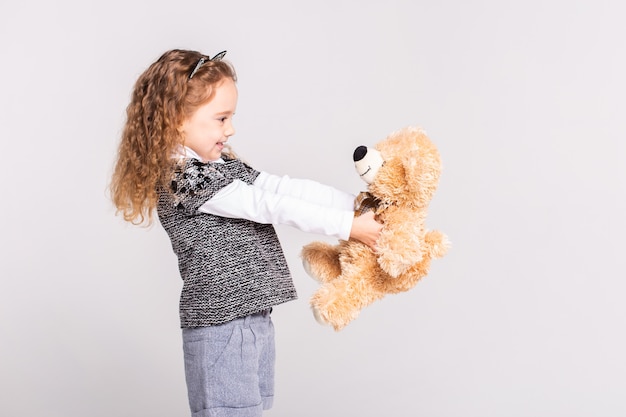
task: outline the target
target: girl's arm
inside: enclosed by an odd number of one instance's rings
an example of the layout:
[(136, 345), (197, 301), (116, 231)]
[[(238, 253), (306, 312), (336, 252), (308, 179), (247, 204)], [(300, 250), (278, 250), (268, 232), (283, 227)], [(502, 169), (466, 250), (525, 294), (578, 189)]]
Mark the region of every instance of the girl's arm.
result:
[(275, 175), (264, 172), (260, 172), (259, 176), (255, 180), (254, 185), (270, 192), (283, 195), (288, 195), (323, 206), (349, 210), (353, 210), (355, 197), (354, 195), (338, 190), (333, 187), (324, 185), (312, 180), (304, 179), (293, 179), (286, 175), (282, 176)]
[(239, 180), (235, 180), (230, 184), (223, 188), (201, 206), (199, 211), (224, 217), (245, 219), (260, 223), (275, 224), (283, 224), (295, 227), (303, 231), (337, 237), (341, 239), (347, 239), (351, 234), (353, 211), (321, 206), (289, 195), (284, 195), (265, 190), (254, 185), (249, 185)]
[(382, 227), (372, 219), (361, 219), (354, 222), (354, 214), (352, 209), (340, 209), (316, 204), (306, 200), (288, 195), (278, 194), (253, 185), (249, 185), (239, 180), (235, 180), (230, 184), (223, 188), (201, 206), (199, 211), (210, 214), (232, 218), (242, 218), (260, 223), (289, 225), (306, 232), (316, 233), (343, 239), (347, 239), (352, 236), (360, 240), (365, 239), (370, 242), (363, 242), (370, 245), (372, 236), (376, 237)]

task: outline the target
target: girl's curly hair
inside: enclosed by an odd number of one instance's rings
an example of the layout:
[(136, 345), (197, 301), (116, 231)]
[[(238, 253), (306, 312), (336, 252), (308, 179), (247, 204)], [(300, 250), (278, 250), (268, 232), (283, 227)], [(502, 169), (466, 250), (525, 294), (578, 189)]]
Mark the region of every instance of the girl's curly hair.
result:
[[(173, 156), (177, 148), (183, 144), (183, 138), (179, 130), (184, 120), (192, 115), (196, 109), (213, 98), (216, 86), (227, 77), (236, 81), (235, 69), (227, 62), (220, 60), (212, 60), (198, 52), (175, 49), (166, 52), (143, 73), (139, 77), (135, 84), (130, 103), (126, 110), (127, 118), (119, 145), (117, 157), (110, 185), (111, 198), (117, 209), (117, 214), (122, 213), (125, 220), (135, 224), (152, 223), (154, 210), (157, 203), (157, 187), (164, 184), (169, 178), (174, 165)], [(205, 61), (190, 78), (191, 73), (202, 57)]]

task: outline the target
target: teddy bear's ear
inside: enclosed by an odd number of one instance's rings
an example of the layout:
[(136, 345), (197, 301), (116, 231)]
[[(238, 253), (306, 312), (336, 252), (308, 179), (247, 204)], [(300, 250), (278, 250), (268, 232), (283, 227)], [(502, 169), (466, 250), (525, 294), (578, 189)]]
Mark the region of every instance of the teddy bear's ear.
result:
[(379, 170), (373, 183), (369, 184), (369, 191), (377, 197), (389, 202), (399, 203), (403, 201), (408, 197), (407, 193), (406, 178), (406, 171), (402, 158), (390, 158), (384, 162), (384, 166)]
[(441, 162), (438, 150), (422, 130), (411, 130), (406, 132), (405, 141), (405, 146), (407, 151), (404, 156), (405, 173), (408, 187), (411, 194), (418, 195), (426, 202), (431, 199), (438, 185), (441, 168)]

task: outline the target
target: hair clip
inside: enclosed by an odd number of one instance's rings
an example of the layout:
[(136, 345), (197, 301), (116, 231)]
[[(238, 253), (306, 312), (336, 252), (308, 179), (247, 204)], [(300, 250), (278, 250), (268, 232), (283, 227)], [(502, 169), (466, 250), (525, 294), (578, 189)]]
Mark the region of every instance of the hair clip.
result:
[(221, 61), (226, 54), (227, 51), (223, 51), (216, 54), (213, 58), (205, 57), (201, 57), (194, 68), (190, 74), (188, 78), (190, 80), (204, 63), (208, 60), (209, 61)]
[(219, 61), (223, 59), (227, 52), (225, 49), (224, 51), (220, 52), (214, 56), (214, 57), (209, 60), (211, 61)]

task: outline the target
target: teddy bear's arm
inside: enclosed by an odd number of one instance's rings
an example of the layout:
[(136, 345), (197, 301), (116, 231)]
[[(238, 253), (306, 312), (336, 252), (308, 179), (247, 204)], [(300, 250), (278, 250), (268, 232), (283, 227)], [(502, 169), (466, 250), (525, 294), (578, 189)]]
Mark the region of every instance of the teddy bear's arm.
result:
[(384, 214), (384, 226), (380, 236), (377, 242), (378, 262), (382, 269), (393, 277), (397, 277), (413, 265), (421, 260), (423, 256), (422, 240), (423, 232), (424, 217), (421, 213), (398, 208), (396, 207), (389, 207)]

